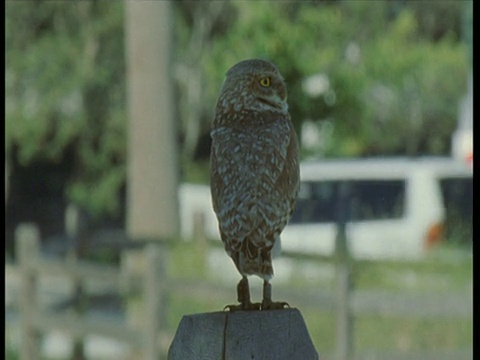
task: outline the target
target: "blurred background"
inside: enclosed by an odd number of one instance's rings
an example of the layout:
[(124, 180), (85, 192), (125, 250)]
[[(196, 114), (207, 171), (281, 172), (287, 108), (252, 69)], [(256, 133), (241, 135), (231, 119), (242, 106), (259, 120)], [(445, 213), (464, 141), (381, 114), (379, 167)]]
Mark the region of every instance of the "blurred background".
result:
[[(18, 271), (17, 228), (22, 223), (35, 223), (42, 253), (60, 260), (68, 256), (121, 270), (131, 245), (125, 244), (133, 237), (169, 237), (167, 270), (169, 281), (187, 284), (169, 293), (158, 342), (164, 354), (184, 313), (216, 311), (234, 300), (237, 276), (227, 256), (210, 249), (209, 240), (215, 238), (208, 187), (209, 175), (210, 127), (217, 98), (226, 70), (240, 60), (255, 57), (270, 59), (278, 66), (287, 84), (290, 113), (301, 143), (301, 158), (306, 161), (368, 160), (375, 158), (436, 159), (463, 167), (449, 176), (468, 180), (441, 187), (441, 221), (461, 224), (420, 259), (392, 260), (379, 253), (371, 260), (351, 264), (355, 306), (386, 295), (386, 309), (398, 294), (415, 294), (404, 303), (425, 303), (428, 315), (411, 316), (412, 306), (391, 314), (370, 310), (351, 317), (347, 356), (339, 356), (335, 301), (321, 297), (335, 292), (337, 275), (331, 252), (311, 258), (302, 258), (302, 247), (290, 246), (295, 254), (278, 262), (279, 293), (302, 310), (314, 343), (322, 358), (396, 359), (471, 358), (472, 333), (471, 302), (471, 240), (473, 144), (472, 1), (315, 1), (226, 1), (174, 1), (158, 10), (169, 19), (168, 24), (144, 17), (127, 2), (6, 1), (5, 89), (6, 315), (6, 358), (18, 359), (21, 341), (19, 300), (21, 277)], [(167, 99), (169, 111), (160, 111), (151, 120), (170, 124), (169, 139), (156, 142), (156, 151), (169, 157), (169, 162), (146, 162), (147, 168), (158, 163), (157, 176), (171, 178), (176, 204), (159, 202), (158, 208), (144, 210), (132, 182), (143, 181), (132, 175), (132, 163), (144, 152), (132, 135), (142, 116), (136, 113), (135, 99), (149, 97)], [(95, 353), (95, 341), (84, 337), (64, 338), (45, 330), (40, 340), (43, 358), (129, 358), (130, 348), (122, 342), (112, 343), (112, 354)], [(135, 76), (142, 56), (149, 57), (148, 41), (138, 36), (142, 22), (152, 28), (150, 36), (166, 37), (157, 55), (168, 62), (157, 81), (168, 85), (167, 92), (153, 93)], [(130, 303), (130, 293), (116, 290), (100, 299), (91, 295), (91, 307), (123, 321)], [(58, 287), (38, 288), (40, 304), (62, 310), (75, 303), (71, 286), (60, 281)], [(178, 220), (178, 229), (141, 232), (132, 218), (143, 211), (160, 218), (167, 211)], [(453, 220), (444, 218), (449, 205), (460, 208)], [(202, 296), (202, 289), (192, 290), (199, 282), (215, 296)], [(308, 295), (290, 301), (290, 288)], [(455, 302), (464, 310), (448, 312)], [(293, 270), (282, 276), (282, 266)], [(453, 235), (463, 230), (461, 240)], [(300, 214), (294, 224), (303, 223)]]

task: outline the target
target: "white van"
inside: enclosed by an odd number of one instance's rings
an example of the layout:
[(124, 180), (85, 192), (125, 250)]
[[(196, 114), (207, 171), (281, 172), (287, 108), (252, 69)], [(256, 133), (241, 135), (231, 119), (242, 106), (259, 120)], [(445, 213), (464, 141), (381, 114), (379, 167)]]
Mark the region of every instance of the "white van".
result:
[(333, 254), (335, 247), (337, 212), (340, 184), (347, 185), (349, 190), (349, 221), (346, 228), (348, 249), (355, 258), (420, 258), (429, 247), (447, 237), (471, 242), (473, 170), (471, 166), (448, 158), (379, 158), (375, 159), (330, 160), (303, 162), (300, 167), (301, 187), (292, 219), (282, 234), (282, 249), (329, 255)]
[[(282, 249), (330, 256), (334, 252), (337, 229), (336, 213), (341, 183), (350, 186), (350, 221), (347, 225), (348, 246), (353, 256), (359, 258), (420, 258), (431, 245), (443, 239), (472, 242), (472, 166), (448, 158), (381, 158), (371, 159), (304, 161), (300, 167), (302, 183), (293, 216), (282, 234)], [(179, 194), (182, 229), (182, 237), (188, 239), (194, 236), (196, 222), (200, 218), (203, 222), (203, 230), (208, 238), (219, 239), (217, 220), (212, 208), (209, 185), (180, 184)]]

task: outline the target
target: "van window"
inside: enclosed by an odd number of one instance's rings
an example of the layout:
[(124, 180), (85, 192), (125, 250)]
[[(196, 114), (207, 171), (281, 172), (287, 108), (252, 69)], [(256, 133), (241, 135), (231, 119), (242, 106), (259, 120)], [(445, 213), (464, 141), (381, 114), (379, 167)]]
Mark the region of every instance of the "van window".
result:
[(335, 222), (337, 216), (336, 211), (339, 198), (339, 191), (341, 184), (346, 184), (349, 190), (350, 197), (350, 221), (359, 221), (389, 219), (401, 218), (404, 214), (405, 192), (405, 180), (374, 180), (358, 180), (307, 182), (302, 182), (294, 213), (290, 221), (291, 224), (300, 223), (318, 223)]
[(473, 224), (472, 220), (473, 206), (473, 178), (447, 177), (440, 179), (440, 186), (442, 193), (443, 203), (445, 207), (446, 218), (445, 221), (445, 234), (446, 240), (452, 242), (471, 243), (473, 236), (472, 232)]
[(404, 213), (405, 184), (405, 180), (364, 180), (351, 183), (351, 208), (352, 220), (361, 221), (368, 220), (391, 219), (396, 219), (401, 218)]

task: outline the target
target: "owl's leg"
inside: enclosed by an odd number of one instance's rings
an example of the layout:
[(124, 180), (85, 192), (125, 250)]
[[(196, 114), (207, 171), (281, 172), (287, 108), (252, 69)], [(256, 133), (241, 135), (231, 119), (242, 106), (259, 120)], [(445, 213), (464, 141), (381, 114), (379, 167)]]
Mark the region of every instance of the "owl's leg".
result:
[(272, 297), (272, 293), (271, 284), (266, 280), (264, 280), (263, 289), (263, 293), (262, 310), (283, 309), (286, 307), (290, 307), (288, 303), (284, 302), (273, 302), (271, 298)]
[(234, 311), (239, 310), (260, 310), (261, 304), (259, 303), (252, 303), (250, 299), (250, 295), (248, 279), (246, 276), (243, 276), (237, 286), (237, 300), (241, 303), (238, 305), (229, 305), (225, 306), (224, 310)]

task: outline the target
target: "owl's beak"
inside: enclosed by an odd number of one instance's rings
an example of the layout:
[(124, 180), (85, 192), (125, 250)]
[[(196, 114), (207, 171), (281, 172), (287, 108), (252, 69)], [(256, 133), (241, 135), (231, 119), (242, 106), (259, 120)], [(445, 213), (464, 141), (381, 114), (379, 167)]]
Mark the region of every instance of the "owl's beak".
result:
[(279, 95), (275, 94), (276, 95), (262, 97), (258, 97), (259, 100), (264, 103), (268, 105), (283, 111), (288, 111), (288, 105), (286, 101), (286, 99), (282, 99)]

